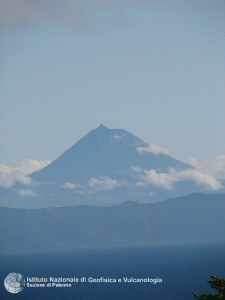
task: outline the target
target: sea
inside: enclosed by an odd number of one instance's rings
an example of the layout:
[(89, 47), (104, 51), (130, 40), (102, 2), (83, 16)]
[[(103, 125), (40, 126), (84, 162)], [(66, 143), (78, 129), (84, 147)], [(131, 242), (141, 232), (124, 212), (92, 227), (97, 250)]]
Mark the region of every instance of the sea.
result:
[[(78, 249), (35, 251), (29, 251), (5, 253), (0, 255), (0, 287), (0, 299), (42, 300), (46, 299), (79, 300), (164, 300), (184, 300), (195, 299), (191, 293), (201, 294), (205, 292), (213, 292), (208, 281), (211, 275), (225, 278), (225, 241), (215, 242), (170, 243), (125, 247), (113, 247)], [(7, 291), (4, 286), (4, 280), (10, 272), (22, 274), (25, 280), (25, 286), (23, 290), (14, 294)]]

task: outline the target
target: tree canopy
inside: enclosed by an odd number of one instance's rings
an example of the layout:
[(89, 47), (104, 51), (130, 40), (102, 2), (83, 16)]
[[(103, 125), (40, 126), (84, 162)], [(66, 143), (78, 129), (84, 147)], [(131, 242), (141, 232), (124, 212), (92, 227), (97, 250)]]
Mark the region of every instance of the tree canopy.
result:
[(211, 286), (211, 288), (216, 289), (216, 290), (215, 294), (207, 293), (207, 294), (205, 293), (199, 296), (197, 294), (193, 293), (191, 293), (195, 296), (193, 297), (200, 300), (225, 300), (225, 278), (219, 278), (215, 276), (210, 276), (211, 280), (207, 281)]

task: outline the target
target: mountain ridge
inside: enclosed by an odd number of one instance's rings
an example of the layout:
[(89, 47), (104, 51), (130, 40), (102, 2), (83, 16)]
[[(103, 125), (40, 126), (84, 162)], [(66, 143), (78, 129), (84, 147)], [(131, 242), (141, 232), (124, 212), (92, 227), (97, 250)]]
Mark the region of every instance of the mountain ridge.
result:
[(188, 196), (173, 198), (163, 201), (155, 203), (125, 203), (114, 206), (103, 207), (84, 205), (35, 209), (23, 209), (0, 207), (0, 224), (3, 229), (0, 233), (1, 244), (0, 251), (4, 252), (11, 251), (47, 249), (56, 249), (72, 247), (112, 246), (121, 245), (126, 246), (153, 243), (207, 241), (225, 240), (225, 229), (225, 194), (215, 195), (205, 195), (196, 193)]

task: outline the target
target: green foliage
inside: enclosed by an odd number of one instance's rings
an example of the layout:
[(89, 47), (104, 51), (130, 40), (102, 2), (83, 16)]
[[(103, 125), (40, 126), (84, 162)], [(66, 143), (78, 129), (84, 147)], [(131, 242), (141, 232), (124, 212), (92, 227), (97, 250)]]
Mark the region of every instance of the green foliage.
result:
[(211, 280), (207, 281), (211, 286), (211, 288), (216, 289), (216, 290), (215, 294), (207, 293), (207, 294), (205, 293), (199, 296), (197, 294), (193, 293), (191, 293), (195, 296), (193, 297), (196, 298), (200, 300), (225, 300), (225, 277), (224, 279), (220, 278), (218, 278), (215, 276), (210, 276)]

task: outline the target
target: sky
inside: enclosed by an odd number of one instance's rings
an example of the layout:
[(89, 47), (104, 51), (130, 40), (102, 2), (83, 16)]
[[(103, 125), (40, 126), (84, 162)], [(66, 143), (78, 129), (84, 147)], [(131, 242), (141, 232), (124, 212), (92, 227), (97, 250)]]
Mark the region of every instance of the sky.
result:
[(1, 0), (0, 31), (1, 102), (0, 111), (1, 146), (0, 169), (6, 169), (20, 161), (20, 169), (24, 167), (26, 172), (39, 169), (57, 158), (90, 131), (102, 124), (109, 128), (122, 128), (132, 133), (144, 141), (152, 143), (169, 150), (171, 156), (177, 159), (205, 169), (214, 169), (225, 172), (225, 2), (221, 0), (154, 1), (142, 0), (85, 0), (38, 0)]

